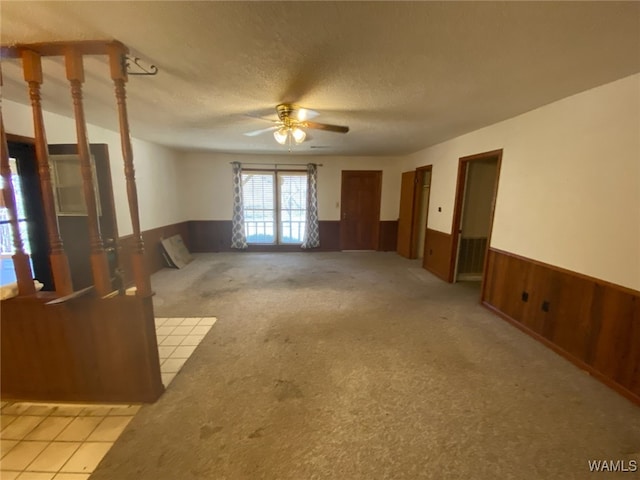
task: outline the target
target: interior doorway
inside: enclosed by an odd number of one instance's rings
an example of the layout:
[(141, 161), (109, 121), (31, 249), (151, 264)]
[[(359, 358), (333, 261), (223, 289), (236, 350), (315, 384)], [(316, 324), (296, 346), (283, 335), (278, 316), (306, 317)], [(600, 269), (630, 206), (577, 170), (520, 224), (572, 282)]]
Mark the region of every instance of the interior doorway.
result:
[(464, 281), (480, 281), (484, 279), (487, 252), (490, 244), (495, 204), (497, 193), (502, 150), (498, 150), (460, 158), (453, 225), (452, 253), (451, 282)]
[(420, 167), (414, 171), (409, 171), (402, 174), (400, 207), (398, 223), (397, 253), (406, 258), (413, 259), (424, 257), (430, 193), (432, 165)]

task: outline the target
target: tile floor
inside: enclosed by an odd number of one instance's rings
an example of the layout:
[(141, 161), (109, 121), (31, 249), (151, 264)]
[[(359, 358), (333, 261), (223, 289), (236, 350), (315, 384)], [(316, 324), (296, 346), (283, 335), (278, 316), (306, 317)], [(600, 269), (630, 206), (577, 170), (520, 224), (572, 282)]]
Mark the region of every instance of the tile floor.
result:
[(202, 318), (156, 318), (156, 332), (163, 384), (167, 387), (208, 332), (216, 321), (216, 317), (206, 317)]
[[(141, 405), (112, 405), (50, 404), (26, 402), (10, 402), (2, 401), (0, 419), (0, 480), (86, 480), (97, 466), (139, 409)], [(199, 318), (156, 318), (156, 329), (163, 384), (168, 386), (215, 322), (215, 317)]]

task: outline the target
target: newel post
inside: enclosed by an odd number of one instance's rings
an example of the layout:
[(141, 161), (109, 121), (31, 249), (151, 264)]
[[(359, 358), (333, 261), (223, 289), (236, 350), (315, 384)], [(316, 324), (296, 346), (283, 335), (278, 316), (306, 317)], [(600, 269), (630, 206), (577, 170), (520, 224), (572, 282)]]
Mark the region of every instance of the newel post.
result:
[(93, 175), (82, 96), (82, 85), (84, 78), (83, 58), (81, 53), (73, 47), (68, 47), (65, 53), (66, 74), (71, 86), (71, 94), (73, 102), (76, 127), (78, 152), (83, 183), (83, 189), (87, 211), (90, 246), (91, 251), (90, 258), (95, 289), (100, 296), (104, 296), (112, 292), (112, 287), (107, 257), (101, 236), (98, 217), (96, 195), (93, 180)]
[(131, 257), (133, 276), (136, 287), (136, 294), (142, 296), (152, 295), (150, 277), (146, 267), (144, 255), (145, 253), (144, 244), (141, 233), (137, 190), (135, 178), (135, 173), (126, 101), (125, 83), (127, 79), (127, 74), (123, 64), (123, 57), (126, 53), (125, 46), (114, 42), (108, 46), (111, 77), (114, 83), (119, 119), (121, 143), (124, 163), (124, 169), (129, 207), (133, 233), (134, 247)]
[(40, 185), (42, 193), (50, 252), (49, 256), (55, 288), (57, 293), (63, 296), (73, 293), (73, 288), (68, 260), (59, 231), (49, 161), (48, 148), (41, 102), (40, 88), (43, 81), (42, 77), (41, 58), (38, 53), (28, 50), (21, 51), (24, 78), (28, 85), (33, 117), (36, 154)]

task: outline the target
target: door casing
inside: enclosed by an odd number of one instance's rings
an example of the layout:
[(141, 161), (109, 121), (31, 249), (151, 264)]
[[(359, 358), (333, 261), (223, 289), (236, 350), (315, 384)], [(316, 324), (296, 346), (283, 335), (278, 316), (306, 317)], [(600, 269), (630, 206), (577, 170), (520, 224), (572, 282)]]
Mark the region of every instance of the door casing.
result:
[[(426, 234), (428, 219), (428, 211), (424, 225), (421, 224), (419, 212), (422, 207), (422, 192), (421, 190), (425, 175), (432, 172), (432, 165), (418, 167), (415, 171), (404, 172), (402, 175), (400, 211), (398, 222), (398, 230), (397, 253), (409, 259), (414, 259), (419, 257), (419, 253), (423, 253), (423, 258), (425, 257), (424, 253), (427, 249), (426, 242), (423, 248), (423, 252), (419, 252), (419, 239), (421, 230)], [(427, 196), (425, 208), (428, 208), (429, 200)]]
[(487, 253), (490, 247), (496, 201), (498, 190), (501, 162), (503, 151), (502, 149), (490, 151), (459, 158), (458, 172), (452, 229), (449, 275), (448, 281), (452, 284), (455, 280), (457, 256), (459, 245), (459, 240), (466, 183), (467, 167), (469, 162), (476, 161), (496, 159), (497, 161), (496, 173), (489, 223), (489, 228), (485, 253), (481, 286), (481, 297), (482, 299), (485, 286), (487, 261), (488, 256)]

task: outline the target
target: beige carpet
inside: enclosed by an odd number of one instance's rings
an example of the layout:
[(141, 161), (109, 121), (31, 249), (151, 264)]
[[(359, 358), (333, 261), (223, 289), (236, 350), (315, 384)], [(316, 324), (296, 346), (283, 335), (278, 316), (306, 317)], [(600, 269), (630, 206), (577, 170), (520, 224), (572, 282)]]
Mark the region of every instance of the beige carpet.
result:
[(536, 479), (634, 478), (635, 473), (589, 473), (589, 459), (640, 460), (640, 409), (538, 343), (479, 306), (477, 285), (447, 285), (420, 268), (418, 263), (390, 253), (333, 253), (249, 254), (201, 254), (184, 270), (165, 270), (153, 276), (156, 314), (161, 317), (214, 316), (219, 319), (156, 404), (143, 406), (94, 473), (91, 480), (288, 479)]

